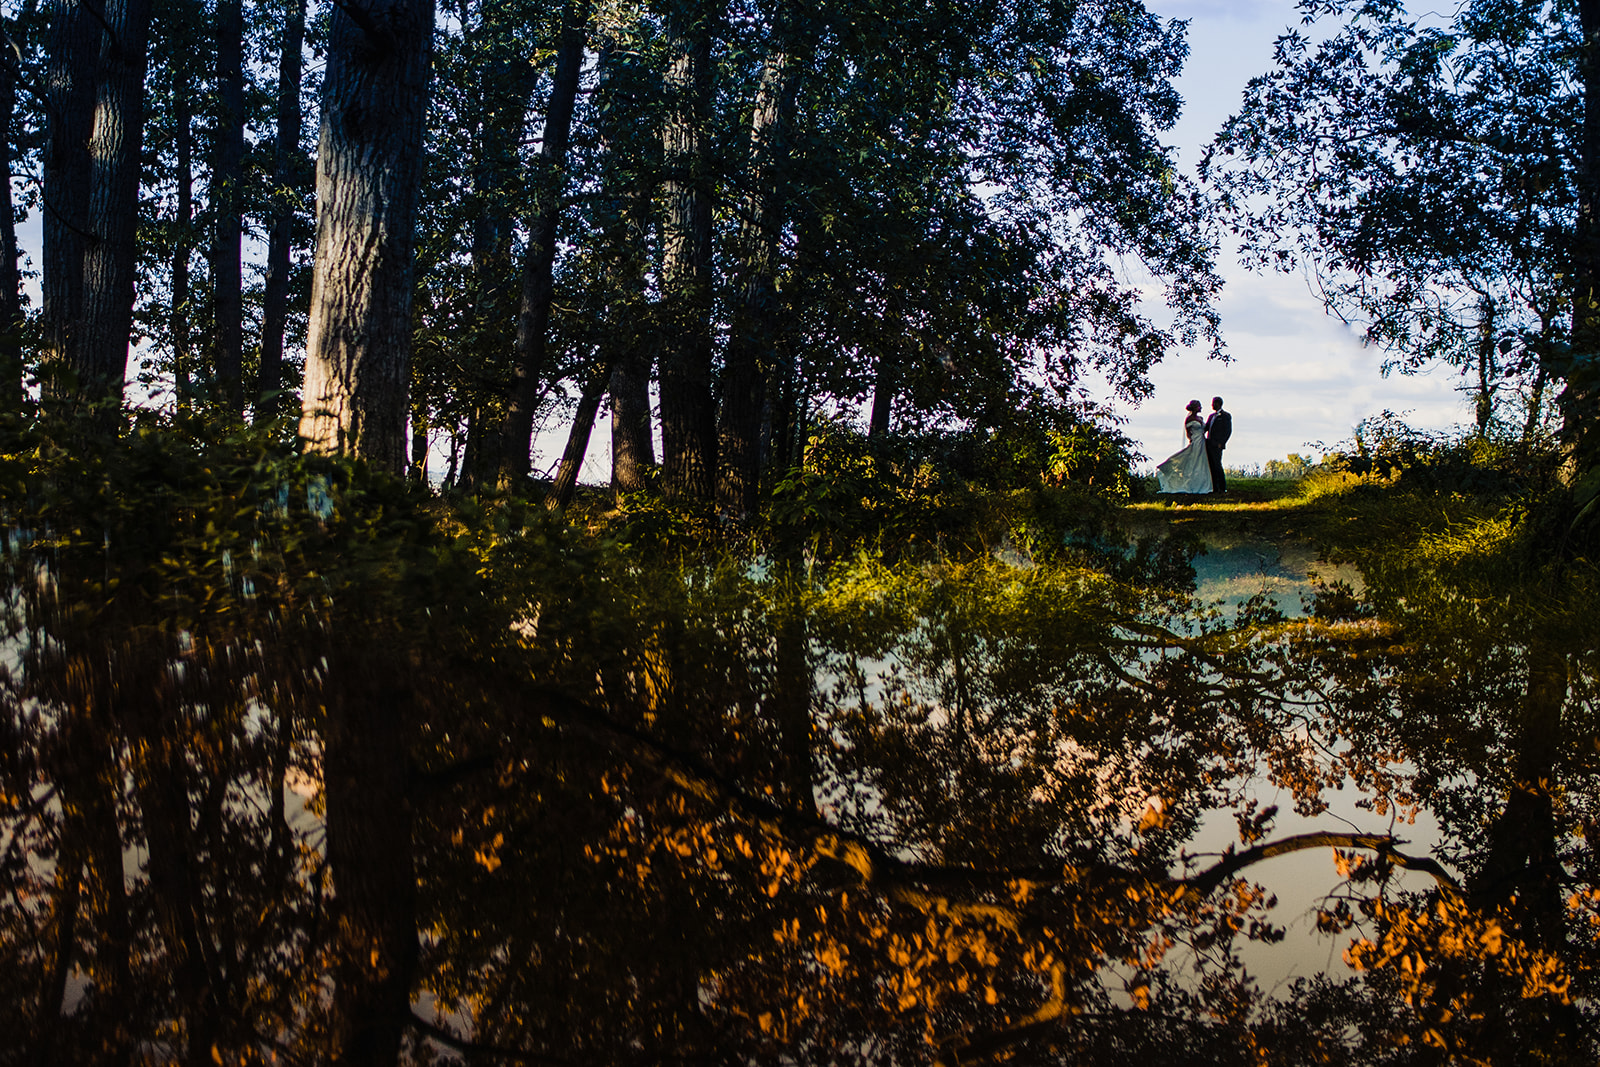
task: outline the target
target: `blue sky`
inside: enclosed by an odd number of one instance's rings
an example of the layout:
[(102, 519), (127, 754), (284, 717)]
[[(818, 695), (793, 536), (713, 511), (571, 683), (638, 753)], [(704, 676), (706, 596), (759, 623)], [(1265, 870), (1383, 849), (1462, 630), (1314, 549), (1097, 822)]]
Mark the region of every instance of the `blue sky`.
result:
[[(1141, 444), (1152, 465), (1182, 445), (1182, 412), (1187, 400), (1223, 395), (1236, 427), (1225, 458), (1230, 466), (1260, 464), (1292, 453), (1317, 453), (1316, 441), (1330, 448), (1350, 438), (1357, 421), (1387, 409), (1403, 415), (1413, 427), (1445, 429), (1469, 418), (1457, 374), (1445, 367), (1417, 377), (1381, 374), (1382, 353), (1363, 347), (1352, 331), (1324, 313), (1303, 276), (1251, 273), (1238, 266), (1232, 249), (1224, 247), (1219, 266), (1226, 283), (1220, 307), (1225, 341), (1233, 362), (1224, 365), (1207, 359), (1203, 350), (1179, 351), (1153, 371), (1154, 396), (1137, 408), (1113, 404), (1129, 421), (1126, 431)], [(1165, 18), (1189, 19), (1190, 57), (1178, 86), (1185, 100), (1183, 117), (1164, 139), (1178, 148), (1182, 168), (1192, 175), (1204, 146), (1238, 105), (1246, 81), (1270, 68), (1274, 39), (1300, 22), (1292, 0), (1146, 0), (1148, 9)]]

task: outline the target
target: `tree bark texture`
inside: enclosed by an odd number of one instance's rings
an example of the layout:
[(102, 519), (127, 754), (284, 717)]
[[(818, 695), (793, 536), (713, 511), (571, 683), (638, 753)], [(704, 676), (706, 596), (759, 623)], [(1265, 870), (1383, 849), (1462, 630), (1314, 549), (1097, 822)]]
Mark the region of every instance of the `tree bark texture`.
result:
[(134, 295), (138, 187), (140, 178), (150, 0), (115, 0), (103, 8), (107, 29), (101, 34), (101, 76), (98, 83), (89, 145), (93, 169), (88, 208), (88, 233), (84, 253), (84, 342), (72, 361), (80, 379), (97, 395), (121, 399), (128, 357)]
[(1497, 365), (1495, 327), (1497, 315), (1497, 305), (1489, 294), (1480, 294), (1478, 337), (1475, 354), (1476, 358), (1477, 388), (1474, 396), (1476, 429), (1480, 437), (1486, 435), (1493, 416), (1495, 393), (1498, 387), (1499, 369)]
[(500, 476), (503, 484), (512, 485), (526, 477), (530, 469), (534, 410), (547, 374), (548, 330), (554, 290), (553, 280), (556, 234), (573, 113), (582, 68), (589, 3), (579, 0), (566, 6), (558, 50), (556, 71), (545, 116), (544, 131), (535, 178), (535, 207), (524, 258), (515, 347), (514, 383), (500, 438)]
[(413, 403), (411, 430), (411, 456), (408, 476), (422, 482), (426, 483), (431, 422), (428, 412), (421, 403)]
[(607, 367), (598, 368), (585, 385), (551, 489), (546, 499), (546, 506), (552, 510), (564, 509), (571, 502), (600, 404), (605, 394), (611, 368)]
[(304, 129), (300, 104), (302, 79), (306, 0), (288, 0), (280, 53), (274, 157), (272, 221), (268, 241), (262, 315), (262, 328), (254, 415), (257, 424), (275, 420), (282, 406), (280, 394), (283, 388), (283, 358), (287, 317), (294, 219), (304, 161), (299, 147)]
[(761, 461), (760, 439), (767, 377), (772, 367), (776, 324), (776, 292), (775, 277), (780, 216), (774, 171), (781, 163), (786, 128), (798, 85), (798, 63), (786, 50), (774, 50), (764, 61), (751, 122), (744, 211), (740, 232), (741, 284), (732, 333), (725, 354), (718, 432), (718, 506), (741, 519), (755, 513), (759, 505)]
[(896, 353), (887, 348), (880, 352), (876, 372), (873, 399), (869, 422), (869, 437), (881, 437), (890, 431), (894, 396), (898, 386), (899, 370)]
[(649, 350), (640, 344), (634, 344), (613, 367), (610, 389), (612, 425), (612, 488), (614, 493), (640, 492), (648, 486), (648, 472), (655, 464), (648, 385), (651, 367)]
[[(482, 364), (481, 377), (498, 381), (505, 370), (515, 368), (515, 351), (507, 352), (502, 343), (516, 314), (507, 314), (509, 300), (521, 300), (522, 292), (514, 257), (515, 213), (524, 209), (515, 190), (522, 167), (520, 152), (540, 69), (521, 55), (511, 59), (502, 55), (489, 61), (477, 75), (476, 112), (472, 120), (475, 159), (472, 167), (475, 207), (471, 230), (471, 321), (469, 337), (461, 339)], [(493, 486), (499, 480), (502, 466), (500, 445), (505, 409), (492, 403), (482, 409), (484, 431), (474, 452), (474, 462), (464, 470), (463, 484)], [(560, 96), (562, 86), (570, 80), (575, 98), (582, 53), (581, 32), (578, 44), (559, 44), (555, 96)], [(495, 42), (515, 33), (503, 8), (486, 6), (480, 11), (478, 33)]]
[(873, 401), (869, 422), (869, 437), (879, 437), (888, 433), (891, 426), (894, 398), (900, 386), (907, 330), (901, 290), (894, 286), (889, 292), (886, 303), (887, 339), (880, 343), (875, 379)]
[(242, 371), (242, 234), (241, 203), (245, 146), (244, 125), (243, 23), (241, 0), (218, 0), (215, 15), (215, 73), (217, 89), (216, 136), (209, 196), (214, 222), (212, 254), (213, 316), (212, 358), (216, 390), (215, 401), (224, 405), (234, 416), (243, 412)]
[(171, 265), (171, 302), (169, 326), (173, 350), (175, 399), (179, 411), (187, 411), (192, 391), (192, 357), (189, 326), (192, 313), (190, 283), (191, 256), (193, 251), (192, 226), (194, 211), (193, 143), (189, 97), (192, 87), (187, 68), (180, 65), (175, 72), (174, 96), (176, 209), (174, 242)]
[(646, 490), (656, 463), (649, 386), (659, 334), (656, 317), (646, 294), (646, 272), (650, 257), (648, 226), (652, 185), (624, 161), (637, 149), (639, 133), (635, 125), (617, 115), (627, 112), (630, 54), (615, 47), (603, 49), (599, 60), (600, 130), (608, 164), (604, 185), (613, 192), (614, 224), (607, 227), (606, 237), (611, 293), (604, 344), (611, 349), (611, 489), (616, 494)]
[[(1584, 104), (1577, 175), (1577, 213), (1574, 256), (1575, 280), (1572, 299), (1572, 346), (1578, 360), (1600, 361), (1600, 216), (1600, 87), (1600, 0), (1579, 0), (1580, 25), (1583, 42), (1578, 64)], [(1595, 421), (1600, 418), (1600, 389), (1592, 385), (1598, 374), (1574, 374), (1559, 399), (1563, 417), (1563, 438), (1568, 452), (1563, 477), (1575, 477), (1580, 452), (1592, 456), (1596, 447)]]
[(404, 468), (414, 268), (415, 215), (420, 178), (434, 11), (432, 0), (361, 0), (337, 6), (331, 16), (317, 165), (318, 222), (300, 433), (314, 452), (356, 455), (398, 475)]
[(669, 111), (662, 131), (666, 172), (662, 278), (664, 316), (659, 371), (663, 451), (662, 484), (667, 497), (709, 502), (713, 498), (716, 457), (716, 411), (711, 389), (712, 353), (712, 218), (705, 128), (710, 101), (710, 57), (713, 15), (703, 0), (675, 0), (668, 11), (667, 30), (671, 58), (666, 78)]
[(14, 121), (18, 71), (17, 55), (8, 46), (0, 52), (0, 144), (4, 150), (6, 180), (3, 199), (0, 203), (0, 412), (12, 414), (20, 412), (23, 399), (23, 352), (21, 331), (24, 323), (21, 300), (18, 252), (15, 230), (15, 209), (10, 178), (15, 150)]
[(58, 375), (68, 370), (75, 339), (81, 330), (83, 243), (86, 232), (91, 166), (87, 148), (93, 116), (97, 23), (75, 0), (52, 0), (46, 81), (47, 140), (43, 160), (43, 258), (42, 295), (43, 359), (49, 372), (45, 381), (46, 396), (70, 397), (71, 386)]

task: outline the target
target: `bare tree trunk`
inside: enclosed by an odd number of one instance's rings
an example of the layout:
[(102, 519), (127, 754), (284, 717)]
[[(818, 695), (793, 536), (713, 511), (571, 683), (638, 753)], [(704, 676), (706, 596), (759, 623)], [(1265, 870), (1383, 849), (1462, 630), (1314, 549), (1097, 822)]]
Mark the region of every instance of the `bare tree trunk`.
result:
[(79, 384), (71, 381), (74, 355), (82, 329), (84, 237), (88, 228), (88, 210), (92, 168), (88, 148), (94, 113), (99, 25), (76, 0), (52, 0), (46, 80), (47, 141), (43, 160), (43, 250), (42, 307), (44, 383), (46, 397), (67, 400), (74, 398)]
[(175, 403), (179, 412), (188, 412), (192, 391), (192, 357), (189, 322), (192, 311), (190, 285), (194, 204), (193, 143), (189, 102), (191, 88), (186, 67), (175, 72), (174, 115), (176, 143), (176, 172), (174, 177), (177, 197), (174, 244), (171, 263), (171, 289), (170, 328), (173, 350)]
[(599, 62), (600, 130), (610, 165), (603, 183), (615, 196), (615, 224), (607, 229), (610, 293), (605, 344), (611, 351), (611, 487), (614, 495), (645, 490), (655, 463), (649, 385), (658, 338), (656, 316), (646, 294), (646, 274), (650, 251), (647, 236), (651, 189), (627, 160), (636, 157), (639, 132), (635, 125), (617, 117), (629, 99), (626, 64), (632, 61), (628, 52), (615, 47), (603, 47)]
[(879, 356), (875, 379), (873, 402), (869, 423), (869, 437), (880, 437), (890, 431), (894, 398), (899, 388), (905, 347), (906, 321), (902, 292), (891, 280), (886, 303), (887, 340), (879, 344)]
[(663, 451), (662, 484), (667, 497), (705, 501), (713, 498), (716, 460), (716, 414), (711, 389), (712, 222), (705, 128), (710, 100), (710, 57), (713, 15), (704, 0), (674, 0), (667, 17), (667, 33), (672, 56), (666, 79), (670, 110), (662, 132), (666, 172), (662, 278), (664, 320), (659, 371)]
[(1542, 359), (1536, 368), (1534, 380), (1529, 391), (1527, 412), (1522, 431), (1522, 440), (1526, 443), (1532, 441), (1539, 427), (1541, 411), (1544, 403), (1544, 395), (1548, 380), (1548, 369)]
[(235, 415), (242, 413), (242, 273), (241, 210), (244, 149), (243, 25), (241, 0), (218, 0), (215, 17), (215, 70), (218, 106), (216, 137), (209, 194), (214, 220), (212, 256), (213, 310), (212, 357), (217, 394), (213, 399)]
[(794, 447), (794, 438), (796, 423), (797, 378), (792, 358), (777, 358), (769, 375), (767, 389), (767, 451), (766, 466), (773, 471), (787, 470), (797, 462)]
[[(521, 300), (524, 292), (513, 254), (517, 212), (525, 209), (518, 199), (522, 139), (540, 69), (522, 56), (512, 60), (497, 54), (478, 77), (474, 136), (473, 191), (476, 204), (472, 226), (471, 323), (466, 341), (484, 362), (483, 377), (498, 379), (503, 369), (501, 359), (509, 355), (514, 370), (516, 352), (505, 353), (502, 342), (518, 315), (506, 315), (511, 298)], [(508, 405), (487, 402), (479, 408), (483, 431), (474, 450), (475, 461), (466, 471), (472, 484), (493, 487), (501, 477), (501, 434)], [(555, 97), (569, 81), (573, 97), (566, 102), (569, 127), (582, 63), (581, 25), (574, 45), (563, 38), (564, 53), (558, 54)], [(478, 31), (491, 42), (512, 34), (503, 9), (488, 5), (480, 9)]]
[(404, 468), (414, 268), (415, 212), (422, 167), (422, 145), (434, 17), (433, 0), (374, 0), (366, 4), (340, 4), (331, 15), (317, 170), (318, 224), (300, 433), (316, 452), (356, 455), (398, 475)]
[(37, 1031), (47, 1053), (39, 1058), (41, 1062), (66, 1060), (63, 1011), (66, 986), (77, 945), (84, 867), (80, 834), (73, 820), (63, 819), (58, 837), (55, 879), (51, 918), (52, 930), (51, 961), (38, 1012)]
[(413, 405), (410, 431), (411, 457), (409, 476), (425, 484), (427, 480), (427, 467), (429, 444), (430, 421), (426, 410), (420, 405)]
[(635, 342), (613, 368), (610, 387), (612, 424), (612, 488), (614, 493), (638, 492), (648, 485), (647, 471), (655, 465), (648, 393), (650, 362), (648, 350)]
[(597, 368), (586, 384), (576, 411), (566, 446), (550, 491), (546, 498), (546, 506), (552, 510), (561, 510), (569, 505), (575, 493), (576, 483), (588, 446), (596, 416), (610, 377), (610, 367)]
[(1495, 358), (1496, 354), (1495, 326), (1498, 310), (1493, 297), (1486, 292), (1480, 292), (1478, 338), (1475, 355), (1477, 382), (1474, 394), (1476, 431), (1480, 437), (1486, 436), (1494, 411), (1494, 398), (1498, 383), (1498, 369)]
[(81, 705), (73, 710), (67, 743), (69, 765), (61, 779), (63, 832), (72, 836), (63, 849), (81, 857), (87, 900), (79, 900), (80, 915), (86, 903), (96, 945), (88, 976), (95, 990), (90, 1018), (83, 1023), (102, 1043), (90, 1056), (95, 1063), (126, 1064), (131, 1058), (129, 1014), (134, 996), (131, 974), (133, 926), (123, 868), (122, 829), (114, 783), (124, 780), (113, 753), (114, 745), (96, 718), (106, 713), (105, 702), (110, 688), (101, 672), (82, 662), (74, 665), (80, 678), (91, 678), (86, 690), (77, 690)]
[(464, 437), (460, 475), (456, 482), (457, 487), (479, 489), (491, 484), (486, 456), (491, 450), (485, 443), (489, 432), (484, 410), (481, 405), (472, 407), (467, 414), (466, 429)]
[(280, 393), (284, 385), (282, 375), (291, 262), (293, 226), (304, 159), (300, 150), (303, 120), (300, 105), (306, 0), (290, 0), (283, 30), (279, 67), (276, 133), (274, 145), (273, 219), (269, 235), (263, 303), (259, 370), (256, 389), (255, 420), (259, 425), (274, 420), (282, 407)]
[(783, 43), (764, 62), (751, 123), (749, 158), (746, 170), (747, 191), (740, 243), (742, 282), (739, 305), (725, 356), (719, 422), (718, 505), (739, 518), (750, 516), (758, 509), (761, 459), (760, 436), (765, 404), (765, 384), (773, 362), (776, 298), (775, 274), (780, 223), (774, 174), (784, 148), (783, 140), (798, 84), (798, 65)]
[[(1578, 209), (1574, 239), (1575, 283), (1572, 298), (1573, 315), (1571, 340), (1574, 353), (1592, 359), (1600, 352), (1600, 215), (1600, 105), (1600, 0), (1578, 0), (1582, 43), (1578, 64), (1579, 79), (1583, 87), (1584, 107), (1576, 183)], [(1562, 436), (1567, 454), (1562, 478), (1570, 482), (1577, 474), (1580, 456), (1586, 452), (1592, 457), (1597, 446), (1595, 425), (1600, 419), (1600, 389), (1587, 377), (1579, 375), (1569, 382), (1559, 398), (1563, 419)]]
[[(229, 995), (223, 972), (229, 969), (225, 956), (218, 951), (200, 874), (194, 868), (196, 855), (191, 812), (188, 769), (181, 736), (175, 737), (158, 706), (141, 710), (135, 734), (143, 765), (132, 775), (143, 820), (147, 850), (146, 867), (155, 896), (155, 919), (167, 951), (168, 964), (188, 1031), (186, 1065), (199, 1067), (212, 1063), (211, 1052), (222, 1024), (221, 1013)], [(154, 691), (158, 680), (140, 679), (153, 683), (145, 691)]]
[(121, 401), (128, 358), (134, 295), (137, 211), (145, 96), (144, 92), (150, 13), (150, 0), (110, 0), (102, 10), (106, 27), (101, 36), (101, 76), (98, 82), (89, 148), (93, 164), (83, 261), (83, 330), (70, 362), (90, 396)]
[(869, 423), (869, 437), (881, 437), (890, 431), (893, 400), (898, 384), (898, 353), (886, 346), (880, 353), (876, 374), (873, 401)]
[(545, 377), (550, 313), (554, 290), (553, 279), (556, 234), (571, 125), (582, 66), (589, 6), (587, 0), (575, 0), (566, 7), (535, 181), (535, 209), (525, 253), (516, 339), (513, 390), (501, 432), (499, 464), (501, 484), (512, 485), (527, 477), (530, 464), (534, 412)]
[(14, 122), (18, 69), (17, 56), (9, 46), (0, 50), (0, 146), (4, 149), (5, 172), (4, 196), (0, 204), (0, 413), (15, 414), (21, 411), (23, 396), (23, 350), (21, 333), (24, 323), (21, 298), (15, 223), (15, 210), (11, 185), (11, 164), (14, 157)]

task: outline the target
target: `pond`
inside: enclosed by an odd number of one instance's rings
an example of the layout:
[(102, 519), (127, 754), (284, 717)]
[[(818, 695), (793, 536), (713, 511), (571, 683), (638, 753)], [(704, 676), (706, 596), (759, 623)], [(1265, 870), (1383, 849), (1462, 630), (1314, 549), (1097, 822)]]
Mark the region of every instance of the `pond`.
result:
[[(437, 538), (413, 515), (392, 543), (365, 539), (380, 524), (330, 484), (322, 507), (252, 522), (226, 554), (214, 541), (15, 549), (8, 685), (1, 1032), (50, 1062), (317, 1062), (364, 1041), (380, 1062), (652, 1061), (668, 1055), (755, 1063), (1130, 1062), (1184, 1048), (1210, 1062), (1250, 1062), (1259, 1048), (1296, 1063), (1310, 1046), (1350, 1063), (1425, 1043), (1494, 1061), (1498, 1027), (1558, 1062), (1593, 1050), (1595, 870), (1586, 842), (1598, 817), (1593, 625), (1579, 568), (1555, 584), (1515, 560), (1515, 529), (1484, 520), (1373, 547), (1346, 540), (1331, 564), (1305, 538), (1133, 514), (1128, 527), (960, 556), (867, 550), (833, 561), (657, 554), (545, 530)], [(1206, 549), (1191, 557), (1173, 525)], [(108, 558), (124, 569), (107, 595)]]

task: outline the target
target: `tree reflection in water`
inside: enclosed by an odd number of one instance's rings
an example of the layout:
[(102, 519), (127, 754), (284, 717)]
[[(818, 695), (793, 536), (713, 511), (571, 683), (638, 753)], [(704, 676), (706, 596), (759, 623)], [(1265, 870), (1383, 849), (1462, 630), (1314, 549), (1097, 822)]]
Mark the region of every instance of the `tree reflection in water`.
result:
[[(1225, 617), (1195, 602), (1185, 548), (1175, 539), (1125, 546), (1100, 504), (1054, 491), (979, 525), (966, 544), (1009, 538), (1008, 556), (899, 547), (818, 560), (779, 535), (759, 566), (722, 538), (649, 507), (594, 537), (517, 504), (446, 503), (359, 470), (292, 456), (246, 434), (221, 440), (151, 424), (115, 445), (61, 429), (13, 431), (0, 472), (8, 528), (3, 940), (0, 1062), (392, 1062), (462, 1055), (472, 1062), (1139, 1062), (1566, 1062), (1594, 1060), (1595, 773), (1593, 572), (1573, 546), (1551, 552), (1554, 517), (1399, 491), (1339, 498), (1328, 547), (1362, 569), (1365, 591), (1325, 587), (1307, 618), (1287, 618), (1264, 596)], [(1241, 943), (1282, 937), (1254, 865), (1283, 851), (1334, 846), (1340, 863), (1318, 922), (1352, 966), (1266, 998), (1240, 963)], [(1358, 787), (1379, 815), (1425, 805), (1443, 829), (1432, 855), (1378, 833), (1283, 838), (1250, 798), (1263, 779), (1312, 813), (1330, 788)], [(1239, 848), (1201, 863), (1183, 852), (1203, 817), (1221, 809), (1237, 817)], [(294, 782), (312, 783), (311, 819), (294, 819)], [(1430, 875), (1426, 889), (1401, 889), (1395, 871)]]

